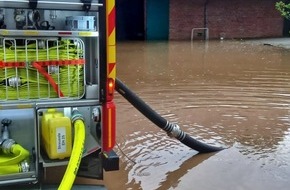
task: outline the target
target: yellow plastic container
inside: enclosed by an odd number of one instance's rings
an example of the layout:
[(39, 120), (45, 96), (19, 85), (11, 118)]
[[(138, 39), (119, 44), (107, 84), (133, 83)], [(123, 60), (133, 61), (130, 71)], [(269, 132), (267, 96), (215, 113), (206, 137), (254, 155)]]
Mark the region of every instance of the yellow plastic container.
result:
[(70, 118), (64, 116), (62, 112), (59, 112), (55, 109), (48, 109), (44, 114), (42, 118), (41, 134), (42, 138), (42, 146), (45, 150), (47, 154), (50, 159), (63, 159), (68, 157), (71, 155), (72, 147), (72, 135), (71, 122)]

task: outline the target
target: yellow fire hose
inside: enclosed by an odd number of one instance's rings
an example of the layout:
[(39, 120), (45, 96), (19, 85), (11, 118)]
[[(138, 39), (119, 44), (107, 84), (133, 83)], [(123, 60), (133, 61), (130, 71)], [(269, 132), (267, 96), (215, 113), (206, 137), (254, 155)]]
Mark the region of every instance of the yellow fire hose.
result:
[(7, 175), (8, 174), (19, 173), (22, 171), (20, 170), (21, 168), (19, 164), (11, 164), (13, 165), (1, 166), (0, 167), (0, 175), (5, 175), (3, 174)]
[(0, 175), (16, 173), (24, 172), (28, 172), (29, 170), (29, 166), (26, 160), (30, 159), (29, 158), (29, 152), (20, 145), (15, 143), (15, 141), (11, 139), (6, 139), (1, 145), (0, 164)]
[[(13, 144), (11, 148), (9, 154), (6, 154), (0, 155), (0, 167), (3, 166), (10, 167), (8, 166), (12, 165), (18, 164), (29, 157), (29, 151), (28, 151), (22, 147), (22, 146), (18, 144)], [(0, 170), (1, 172), (2, 170), (2, 169)], [(12, 167), (14, 166), (10, 166)]]
[(71, 156), (66, 170), (64, 176), (58, 189), (59, 190), (69, 190), (71, 189), (75, 179), (80, 163), (81, 160), (84, 147), (85, 139), (85, 124), (84, 124), (82, 115), (77, 111), (79, 110), (74, 110), (72, 114), (72, 121), (74, 128), (74, 142)]
[(26, 160), (29, 158), (29, 151), (28, 151), (19, 144), (17, 144), (14, 140), (9, 138), (9, 131), (8, 127), (11, 123), (13, 121), (6, 118), (1, 121), (2, 125), (2, 133), (0, 139), (0, 175), (7, 174), (15, 173), (26, 172), (29, 170), (29, 166)]
[(14, 174), (17, 173), (24, 172), (28, 172), (29, 168), (28, 162), (25, 159), (24, 161), (18, 164), (13, 164), (5, 166), (0, 166), (0, 175)]

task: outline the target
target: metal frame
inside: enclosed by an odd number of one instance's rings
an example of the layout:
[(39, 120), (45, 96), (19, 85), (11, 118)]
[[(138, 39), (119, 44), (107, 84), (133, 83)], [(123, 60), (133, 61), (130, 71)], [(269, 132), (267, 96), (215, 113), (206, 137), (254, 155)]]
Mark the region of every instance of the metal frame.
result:
[[(69, 56), (73, 56), (85, 60), (84, 42), (78, 38), (63, 38), (64, 41), (68, 40), (73, 41), (76, 46), (76, 53), (70, 53), (68, 44), (62, 49), (60, 49), (60, 39), (53, 37), (55, 38), (0, 38), (3, 42), (4, 57), (1, 57), (4, 61), (11, 61), (11, 57), (9, 60), (6, 57), (6, 50), (10, 48), (6, 46), (8, 40), (14, 48), (10, 52), (14, 58), (12, 61), (21, 61), (22, 60), (17, 60), (18, 56), (24, 56), (22, 59), (27, 65), (21, 68), (15, 67), (10, 68), (6, 67), (3, 69), (4, 73), (4, 78), (9, 79), (9, 84), (14, 85), (12, 89), (8, 90), (8, 86), (4, 87), (6, 92), (6, 96), (1, 95), (0, 100), (24, 100), (39, 99), (39, 100), (56, 98), (68, 98), (79, 99), (85, 94), (85, 70), (84, 65), (78, 65), (77, 67), (83, 67), (82, 71), (78, 68), (74, 65), (66, 65), (63, 67), (56, 65), (52, 65), (44, 66), (43, 69), (47, 70), (48, 74), (52, 74), (52, 76), (60, 88), (59, 89), (56, 97), (51, 95), (55, 93), (48, 81), (46, 85), (40, 82), (43, 78), (43, 75), (37, 70), (31, 69), (32, 62), (35, 62), (39, 61), (39, 54), (46, 54), (41, 56), (43, 56), (49, 60), (51, 56), (56, 57), (53, 61), (61, 60)], [(25, 73), (26, 87), (20, 83), (20, 72)], [(22, 48), (18, 49), (17, 39), (24, 40), (26, 49)], [(50, 55), (50, 42), (56, 44), (52, 47), (55, 48), (55, 55)], [(60, 97), (61, 87), (67, 87), (66, 94), (62, 97)], [(34, 56), (36, 56), (35, 61), (29, 62), (31, 51), (35, 52)], [(27, 45), (33, 42), (36, 46), (28, 51)], [(68, 82), (66, 85), (62, 84), (61, 79), (67, 78)], [(59, 72), (61, 68), (67, 68), (67, 73)], [(77, 83), (76, 89), (72, 90), (72, 82)], [(44, 87), (47, 91), (47, 94), (40, 93)], [(75, 74), (70, 73), (71, 68), (77, 70)], [(15, 77), (9, 77), (7, 73), (14, 73)], [(21, 55), (18, 55), (21, 50), (23, 51)], [(43, 47), (39, 46), (42, 41)], [(38, 76), (36, 78), (32, 77), (34, 75)], [(31, 90), (33, 85), (35, 90)], [(22, 95), (26, 93), (27, 91), (27, 95)], [(78, 81), (84, 81), (81, 83)]]
[[(81, 1), (66, 0), (57, 1), (59, 0), (54, 0), (46, 1), (40, 0), (38, 1), (37, 2), (37, 9), (56, 10), (73, 10), (75, 11), (80, 10), (78, 11), (83, 10), (84, 3), (79, 2)], [(31, 8), (29, 4), (29, 0), (1, 0), (0, 3), (0, 7), (3, 8), (23, 8), (27, 9)], [(92, 0), (90, 11), (97, 11), (99, 6), (103, 6), (103, 4), (99, 3), (98, 0)]]
[(206, 35), (205, 36), (205, 40), (209, 40), (209, 29), (207, 28), (192, 28), (191, 33), (191, 41), (193, 41), (193, 36), (194, 38), (193, 34), (194, 36), (194, 31), (199, 30), (204, 30)]

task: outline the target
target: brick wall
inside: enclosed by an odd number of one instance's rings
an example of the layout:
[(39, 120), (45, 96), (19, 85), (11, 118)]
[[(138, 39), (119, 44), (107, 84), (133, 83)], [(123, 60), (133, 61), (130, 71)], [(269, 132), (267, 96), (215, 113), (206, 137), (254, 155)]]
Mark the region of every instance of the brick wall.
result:
[[(209, 30), (209, 37), (212, 39), (219, 38), (223, 36), (226, 38), (250, 38), (273, 37), (278, 37), (282, 36), (283, 28), (283, 19), (275, 9), (274, 7), (276, 0), (208, 0), (206, 15), (204, 9), (206, 0), (170, 0), (170, 24), (169, 35), (171, 40), (189, 40), (191, 37), (191, 29), (194, 28), (205, 27), (205, 23)], [(194, 34), (194, 38), (201, 38), (203, 34), (203, 30), (199, 32)]]

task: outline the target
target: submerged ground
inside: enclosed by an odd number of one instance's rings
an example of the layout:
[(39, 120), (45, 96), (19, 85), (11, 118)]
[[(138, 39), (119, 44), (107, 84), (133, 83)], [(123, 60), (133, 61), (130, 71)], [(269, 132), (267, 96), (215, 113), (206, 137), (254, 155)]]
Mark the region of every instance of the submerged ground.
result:
[(248, 189), (258, 190), (277, 189), (284, 190), (289, 189), (290, 183), (290, 76), (290, 50), (273, 46), (269, 43), (264, 41), (211, 41), (207, 43), (203, 42), (127, 42), (119, 43), (117, 48), (118, 70), (117, 76), (159, 113), (172, 122), (178, 122), (182, 129), (194, 137), (204, 142), (214, 145), (227, 147), (227, 149), (214, 154), (197, 155), (197, 152), (168, 137), (165, 133), (151, 123), (119, 95), (115, 96), (117, 107), (117, 145), (116, 150), (120, 157), (120, 171), (106, 173), (105, 184), (109, 189), (175, 189), (216, 190)]

